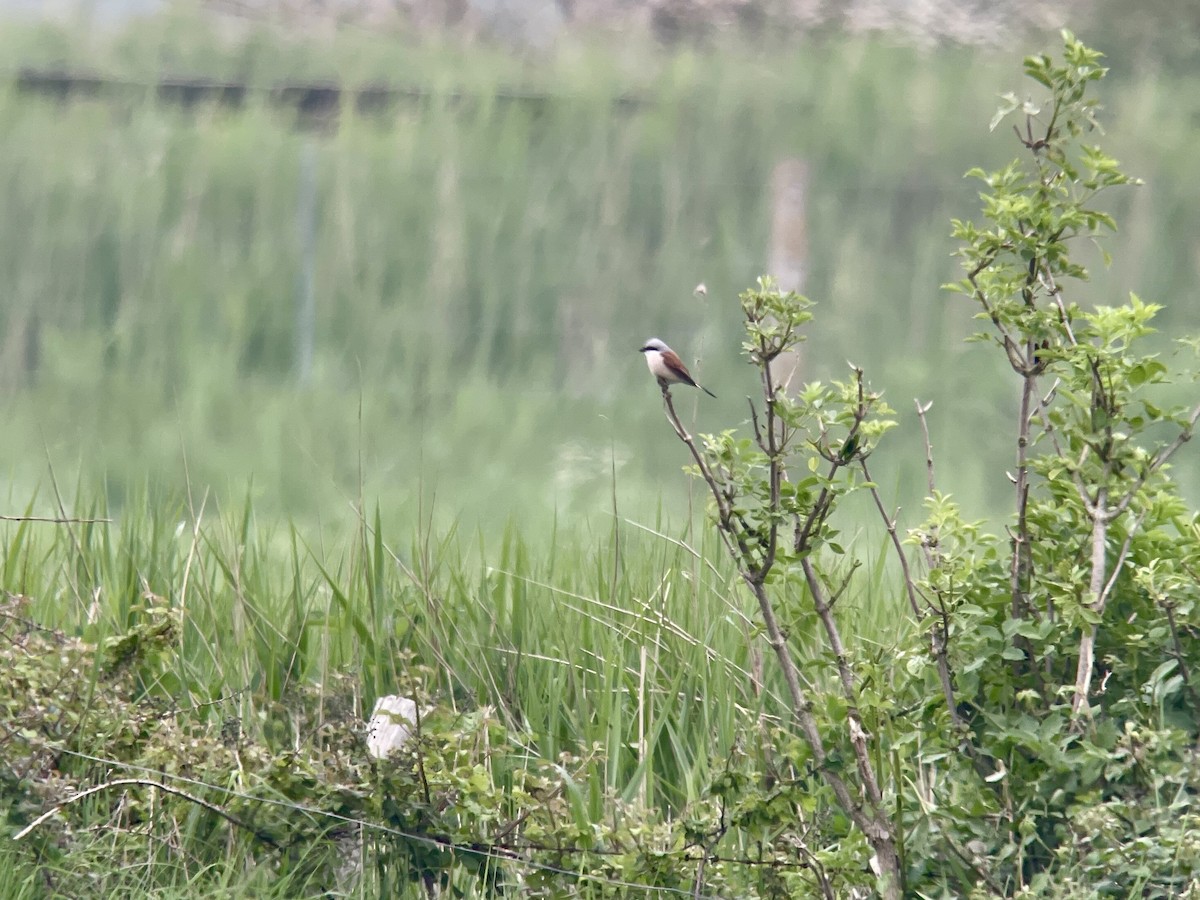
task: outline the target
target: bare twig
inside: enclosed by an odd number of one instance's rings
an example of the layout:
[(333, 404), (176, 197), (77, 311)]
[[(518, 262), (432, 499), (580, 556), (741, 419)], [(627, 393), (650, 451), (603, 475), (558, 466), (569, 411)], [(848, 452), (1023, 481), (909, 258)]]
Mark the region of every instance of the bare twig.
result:
[[(944, 701), (954, 726), (961, 732), (965, 732), (966, 724), (958, 709), (949, 657), (950, 616), (944, 599), (938, 591), (937, 620), (930, 632), (930, 646), (935, 660)], [(931, 497), (936, 494), (933, 454), (926, 413), (932, 408), (932, 401), (924, 404), (914, 398), (915, 405), (922, 430), (926, 460), (929, 493)], [(941, 557), (938, 548), (938, 535), (934, 531), (921, 542), (927, 567), (931, 570), (941, 565)], [(974, 748), (968, 744), (970, 754), (975, 760)], [(905, 577), (910, 579), (906, 570)]]
[(932, 407), (932, 401), (922, 405), (918, 398), (914, 400), (922, 430), (925, 453), (929, 496), (933, 496), (936, 492), (934, 469), (934, 461), (930, 434), (926, 415)]
[(718, 529), (725, 544), (730, 553), (736, 556), (734, 545), (730, 542), (735, 540), (742, 557), (748, 559), (752, 558), (751, 551), (742, 534), (733, 524), (733, 510), (727, 497), (722, 491), (705, 459), (697, 447), (694, 440), (684, 427), (675, 410), (669, 387), (663, 386), (662, 391), (667, 417), (679, 438), (688, 448), (698, 468), (705, 480), (717, 504), (719, 518), (724, 527)]
[(874, 484), (869, 472), (866, 459), (860, 459), (860, 465), (864, 476), (871, 485), (870, 492), (877, 509), (883, 520), (890, 539), (899, 560), (906, 591), (910, 606), (915, 617), (919, 620), (924, 617), (917, 600), (917, 588), (911, 573), (907, 557), (903, 550), (903, 546), (898, 536), (896, 525), (899, 513), (894, 516), (889, 517), (883, 504), (878, 489)]

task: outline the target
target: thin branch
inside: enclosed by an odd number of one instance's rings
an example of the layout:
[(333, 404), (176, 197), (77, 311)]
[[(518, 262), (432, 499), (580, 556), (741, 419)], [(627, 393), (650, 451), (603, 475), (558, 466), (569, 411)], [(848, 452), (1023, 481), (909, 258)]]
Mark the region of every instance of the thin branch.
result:
[(939, 619), (932, 629), (930, 637), (932, 651), (934, 655), (943, 697), (953, 724), (962, 736), (970, 756), (978, 764), (977, 756), (966, 735), (967, 723), (959, 712), (949, 660), (949, 640), (950, 628), (949, 613), (943, 598), (939, 597)]
[(1072, 346), (1078, 346), (1062, 297), (1061, 287), (1056, 283), (1053, 273), (1047, 265), (1043, 264), (1040, 268), (1038, 276), (1043, 287), (1053, 298), (1059, 313), (1059, 317), (1069, 341)]
[(833, 655), (847, 705), (848, 731), (864, 793), (871, 812), (873, 830), (865, 829), (873, 844), (880, 840), (892, 840), (890, 828), (882, 814), (882, 793), (875, 775), (857, 702), (857, 692), (845, 648), (824, 587), (809, 556), (801, 558), (801, 566), (818, 616), (821, 621)]
[[(788, 648), (785, 634), (779, 623), (763, 580), (765, 574), (761, 568), (753, 565), (752, 552), (735, 526), (732, 511), (707, 463), (676, 414), (668, 388), (663, 388), (663, 394), (668, 418), (680, 439), (687, 445), (718, 506), (719, 531), (731, 556), (738, 564), (739, 573), (757, 600), (768, 641), (774, 651), (781, 668), (791, 701), (792, 712), (812, 752), (815, 767), (832, 791), (839, 805), (872, 843), (882, 842), (891, 847), (893, 843), (888, 823), (878, 817), (877, 807), (868, 815), (839, 773), (829, 763), (828, 753), (813, 711), (813, 705), (804, 686), (797, 666)], [(771, 434), (770, 410), (768, 412), (767, 434)], [(874, 785), (873, 796), (880, 796), (878, 786)]]
[[(1130, 544), (1145, 515), (1141, 512), (1129, 530), (1112, 571), (1106, 579), (1105, 550), (1109, 524), (1124, 512), (1150, 476), (1162, 466), (1186, 443), (1192, 438), (1195, 426), (1200, 419), (1200, 403), (1192, 411), (1184, 427), (1172, 442), (1162, 447), (1116, 504), (1110, 508), (1107, 504), (1107, 487), (1098, 487), (1096, 501), (1088, 511), (1093, 523), (1092, 536), (1092, 569), (1089, 590), (1093, 598), (1091, 607), (1097, 614), (1101, 614), (1127, 556)], [(1084, 630), (1081, 636), (1072, 713), (1077, 716), (1082, 710), (1089, 709), (1088, 698), (1094, 666), (1094, 647), (1098, 627), (1094, 625)]]
[(793, 542), (793, 549), (796, 553), (800, 553), (808, 549), (810, 540), (813, 534), (819, 531), (832, 508), (833, 492), (829, 486), (844, 463), (835, 457), (830, 462), (830, 468), (826, 477), (826, 484), (822, 489), (808, 514), (801, 525), (798, 521)]
[(839, 586), (830, 596), (828, 602), (830, 608), (832, 609), (843, 595), (849, 586), (853, 577), (854, 573), (860, 566), (861, 562), (856, 560), (851, 566)]
[[(775, 561), (777, 548), (779, 519), (776, 514), (779, 510), (782, 473), (782, 454), (787, 442), (786, 423), (779, 421), (779, 434), (776, 433), (776, 390), (772, 366), (768, 364), (761, 367), (761, 374), (765, 399), (767, 451), (769, 461), (770, 519), (766, 552), (759, 568), (761, 578), (765, 578)], [(765, 345), (766, 337), (761, 337), (760, 346)], [(789, 322), (789, 333), (792, 326)]]
[(896, 524), (899, 513), (898, 509), (896, 516), (889, 517), (883, 504), (878, 489), (870, 475), (865, 457), (859, 460), (864, 476), (871, 486), (869, 490), (877, 509), (883, 520), (890, 539), (899, 560), (908, 599), (914, 615), (919, 621), (923, 616), (917, 598), (917, 589), (911, 573), (908, 561), (897, 532)]
[[(959, 712), (949, 660), (949, 642), (950, 628), (949, 613), (944, 599), (938, 591), (938, 607), (939, 619), (932, 627), (930, 637), (931, 650), (935, 659), (943, 697), (955, 728), (964, 734), (967, 724)], [(936, 492), (933, 454), (926, 413), (932, 408), (932, 400), (924, 405), (917, 399), (913, 399), (922, 429), (926, 461), (929, 494), (931, 498)], [(937, 536), (936, 531), (923, 539), (922, 544), (927, 567), (932, 570), (940, 565), (941, 560), (937, 548)], [(906, 564), (901, 556), (906, 582), (911, 583)], [(978, 763), (973, 746), (966, 742), (969, 754)]]
[(878, 840), (891, 840), (886, 823), (882, 823), (866, 813), (859, 802), (855, 800), (846, 783), (836, 769), (830, 766), (827, 752), (813, 712), (812, 703), (799, 681), (799, 674), (786, 645), (786, 639), (781, 630), (763, 585), (746, 578), (747, 583), (758, 600), (769, 642), (775, 651), (793, 700), (793, 713), (813, 754), (814, 765), (834, 794), (839, 805), (873, 844)]
[(1200, 403), (1191, 412), (1186, 424), (1172, 442), (1162, 447), (1140, 474), (1133, 484), (1114, 507), (1113, 514), (1119, 514), (1127, 508), (1136, 494), (1154, 472), (1161, 468), (1184, 444), (1191, 440), (1197, 422), (1200, 418)]
[(1110, 575), (1102, 591), (1093, 606), (1097, 614), (1102, 612), (1127, 559), (1133, 538), (1139, 529), (1148, 511), (1144, 509), (1135, 519), (1132, 527), (1128, 530)]
[[(1053, 399), (1061, 381), (1056, 379), (1055, 383), (1045, 395), (1038, 394), (1038, 401), (1043, 433), (1048, 435), (1057, 456), (1065, 461), (1067, 457), (1059, 441), (1057, 432), (1050, 418), (1049, 409), (1049, 404)], [(1080, 463), (1069, 468), (1071, 478), (1083, 506), (1090, 513), (1093, 508), (1087, 493), (1087, 488), (1080, 473), (1082, 465), (1082, 459)]]
[(741, 534), (732, 525), (733, 513), (730, 505), (691, 435), (684, 428), (674, 407), (669, 387), (663, 386), (662, 392), (668, 419), (681, 441), (685, 443), (705, 480), (717, 504), (719, 517), (724, 527), (718, 529), (730, 553), (736, 555), (730, 538), (736, 540), (741, 557), (748, 560), (752, 558), (751, 551)]
[[(934, 474), (932, 448), (926, 414), (932, 406), (932, 401), (922, 406), (919, 401), (915, 401), (922, 429), (926, 456), (929, 490), (929, 496), (933, 497), (936, 493)], [(939, 537), (936, 525), (933, 530), (922, 536), (921, 547), (927, 569), (931, 571), (941, 566), (941, 555), (938, 549)]]
[(1156, 455), (1151, 465), (1156, 467), (1160, 466), (1168, 460), (1181, 446), (1192, 438), (1195, 427), (1200, 418), (1200, 403), (1191, 412), (1186, 424), (1174, 441), (1159, 451)]
[[(741, 577), (758, 602), (766, 636), (779, 662), (791, 701), (792, 715), (811, 752), (813, 767), (827, 784), (841, 809), (865, 836), (880, 864), (885, 881), (883, 895), (890, 900), (901, 897), (903, 875), (897, 859), (895, 829), (883, 810), (882, 795), (873, 767), (867, 737), (856, 706), (853, 676), (828, 601), (806, 554), (801, 561), (818, 611), (826, 628), (851, 709), (847, 725), (860, 779), (853, 791), (828, 753), (809, 692), (790, 649), (786, 633), (779, 623), (765, 583), (776, 559), (785, 453), (791, 436), (787, 421), (777, 412), (777, 387), (769, 364), (781, 348), (762, 333), (751, 356), (760, 369), (765, 405), (761, 424), (751, 402), (755, 436), (768, 461), (769, 496), (764, 502), (768, 519), (765, 528), (749, 529), (733, 509), (732, 492), (737, 485), (737, 471), (715, 473), (679, 420), (667, 385), (662, 390), (668, 420), (691, 454), (716, 503), (718, 531)], [(855, 367), (859, 385), (859, 405), (843, 451), (831, 458), (830, 478), (804, 524), (796, 520), (796, 539), (799, 545), (817, 532), (830, 513), (836, 496), (831, 484), (839, 469), (863, 455), (854, 453), (854, 442), (867, 411), (863, 393), (862, 370)], [(752, 537), (763, 554), (758, 562), (748, 539)], [(698, 891), (704, 875), (700, 870), (695, 886)], [(788, 333), (796, 323), (788, 322)]]
[(864, 390), (863, 369), (851, 363), (857, 382), (858, 400), (853, 420), (842, 443), (842, 450), (836, 453), (828, 446), (827, 433), (823, 431), (820, 444), (813, 443), (818, 454), (830, 464), (824, 485), (808, 514), (803, 521), (797, 520), (793, 542), (793, 550), (799, 554), (806, 550), (813, 535), (818, 533), (832, 511), (835, 494), (831, 486), (840, 469), (847, 466), (856, 459), (866, 458), (858, 450), (852, 449), (850, 453), (844, 452), (848, 448), (856, 448), (861, 428), (869, 413)]
[(922, 430), (925, 453), (928, 484), (928, 493), (931, 498), (936, 493), (934, 469), (934, 461), (929, 429), (926, 415), (933, 405), (932, 401), (922, 405), (918, 398), (914, 401)]
[(1200, 701), (1190, 676), (1174, 613), (1174, 604), (1170, 602), (1161, 602), (1167, 617), (1172, 639), (1173, 654), (1178, 664), (1183, 683), (1194, 709)]
[[(1103, 485), (1098, 489), (1094, 513), (1092, 517), (1091, 558), (1091, 572), (1089, 584), (1089, 593), (1093, 599), (1091, 607), (1096, 612), (1102, 611), (1102, 605), (1097, 608), (1104, 589), (1107, 535), (1110, 518), (1107, 504), (1107, 488)], [(1096, 624), (1084, 627), (1080, 640), (1074, 695), (1072, 705), (1072, 715), (1077, 716), (1082, 710), (1090, 710), (1088, 699), (1094, 666), (1094, 648), (1097, 629)]]
[(152, 788), (165, 793), (177, 796), (203, 808), (224, 819), (233, 825), (251, 832), (261, 841), (277, 849), (281, 846), (275, 839), (222, 808), (188, 792), (165, 784), (147, 779), (131, 778), (123, 778), (103, 783), (82, 791), (62, 801), (44, 812), (13, 836), (14, 841), (21, 840), (68, 806), (92, 796), (114, 788), (127, 787), (139, 787)]
[(1009, 895), (997, 881), (987, 868), (978, 864), (947, 834), (943, 831), (941, 838), (953, 853), (965, 865), (984, 883), (994, 896), (1003, 898)]
[(1030, 411), (1033, 397), (1036, 393), (1036, 377), (1030, 374), (1023, 376), (1019, 427), (1017, 443), (1016, 495), (1017, 501), (1017, 524), (1013, 539), (1013, 554), (1010, 569), (1010, 586), (1012, 618), (1020, 618), (1028, 609), (1027, 587), (1032, 574), (1032, 551), (1028, 529), (1029, 466), (1028, 459)]
[(750, 412), (753, 429), (757, 445), (765, 452), (767, 451), (767, 446), (763, 438), (762, 432), (759, 421), (757, 410), (751, 398), (747, 396), (747, 400)]
[(968, 273), (967, 280), (972, 288), (973, 294), (993, 323), (1002, 338), (1002, 343), (1011, 366), (1015, 371), (1023, 373), (1027, 367), (1027, 362), (1022, 356), (1010, 332), (1002, 322), (978, 282), (978, 275), (995, 261), (995, 256), (980, 261), (977, 266)]

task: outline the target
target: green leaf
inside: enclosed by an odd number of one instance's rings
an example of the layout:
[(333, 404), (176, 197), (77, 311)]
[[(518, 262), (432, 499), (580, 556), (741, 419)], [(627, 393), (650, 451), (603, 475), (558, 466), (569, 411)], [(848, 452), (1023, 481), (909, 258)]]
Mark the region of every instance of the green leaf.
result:
[(1009, 92), (1001, 95), (1002, 102), (995, 113), (989, 125), (989, 130), (994, 131), (1001, 121), (1015, 110), (1021, 104), (1014, 93)]

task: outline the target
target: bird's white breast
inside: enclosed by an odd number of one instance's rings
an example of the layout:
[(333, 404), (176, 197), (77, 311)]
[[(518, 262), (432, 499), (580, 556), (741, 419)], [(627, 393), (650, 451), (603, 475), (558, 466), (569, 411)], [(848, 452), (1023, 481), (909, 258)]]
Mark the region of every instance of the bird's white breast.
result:
[(663, 359), (662, 352), (655, 350), (649, 350), (644, 353), (645, 359), (648, 367), (652, 374), (659, 378), (670, 380), (674, 380), (674, 375), (667, 367)]

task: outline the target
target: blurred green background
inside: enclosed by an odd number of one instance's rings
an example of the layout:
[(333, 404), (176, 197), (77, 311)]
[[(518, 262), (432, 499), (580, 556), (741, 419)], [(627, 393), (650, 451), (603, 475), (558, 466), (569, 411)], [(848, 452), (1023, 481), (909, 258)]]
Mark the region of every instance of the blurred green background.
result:
[[(1025, 91), (1018, 57), (1057, 46), (1053, 35), (1013, 50), (911, 47), (879, 39), (826, 33), (767, 44), (571, 47), (532, 55), (485, 43), (408, 42), (354, 28), (310, 38), (254, 29), (232, 38), (199, 13), (177, 9), (103, 30), (62, 22), (11, 22), (0, 39), (8, 79), (0, 91), (0, 471), (10, 512), (53, 507), (52, 476), (65, 496), (102, 480), (112, 508), (147, 489), (239, 506), (316, 527), (344, 525), (361, 496), (400, 526), (426, 516), (488, 530), (513, 519), (533, 533), (567, 517), (602, 521), (610, 514), (677, 521), (694, 497), (679, 468), (686, 460), (636, 348), (650, 335), (667, 339), (720, 399), (688, 394), (684, 407), (699, 432), (744, 424), (754, 373), (740, 361), (737, 293), (768, 269), (774, 166), (792, 157), (809, 164), (806, 293), (820, 303), (803, 358), (805, 379), (842, 379), (850, 359), (887, 395), (901, 418), (872, 467), (887, 496), (915, 516), (926, 482), (914, 397), (928, 401), (940, 484), (982, 515), (1002, 505), (1016, 388), (998, 352), (963, 340), (973, 329), (971, 304), (939, 287), (959, 276), (949, 220), (977, 215), (977, 185), (961, 176), (970, 166), (998, 167), (1018, 153), (1013, 137), (986, 127), (1001, 91)], [(1200, 69), (1107, 46), (1081, 24), (1075, 29), (1120, 64), (1103, 86), (1105, 146), (1147, 184), (1105, 199), (1122, 227), (1105, 246), (1115, 261), (1106, 269), (1096, 248), (1078, 248), (1094, 272), (1080, 303), (1119, 303), (1130, 291), (1164, 304), (1162, 345), (1200, 326), (1196, 291), (1200, 246)], [(299, 122), (264, 90), (282, 79), (327, 79), (351, 86), (380, 82), (422, 90), (383, 114)], [(22, 67), (70, 67), (128, 81), (133, 87), (65, 103), (17, 92), (13, 76)], [(165, 73), (237, 79), (258, 87), (240, 110), (160, 104), (149, 84)], [(304, 308), (307, 272), (314, 304), (309, 355)], [(1197, 476), (1180, 472), (1194, 495)]]

